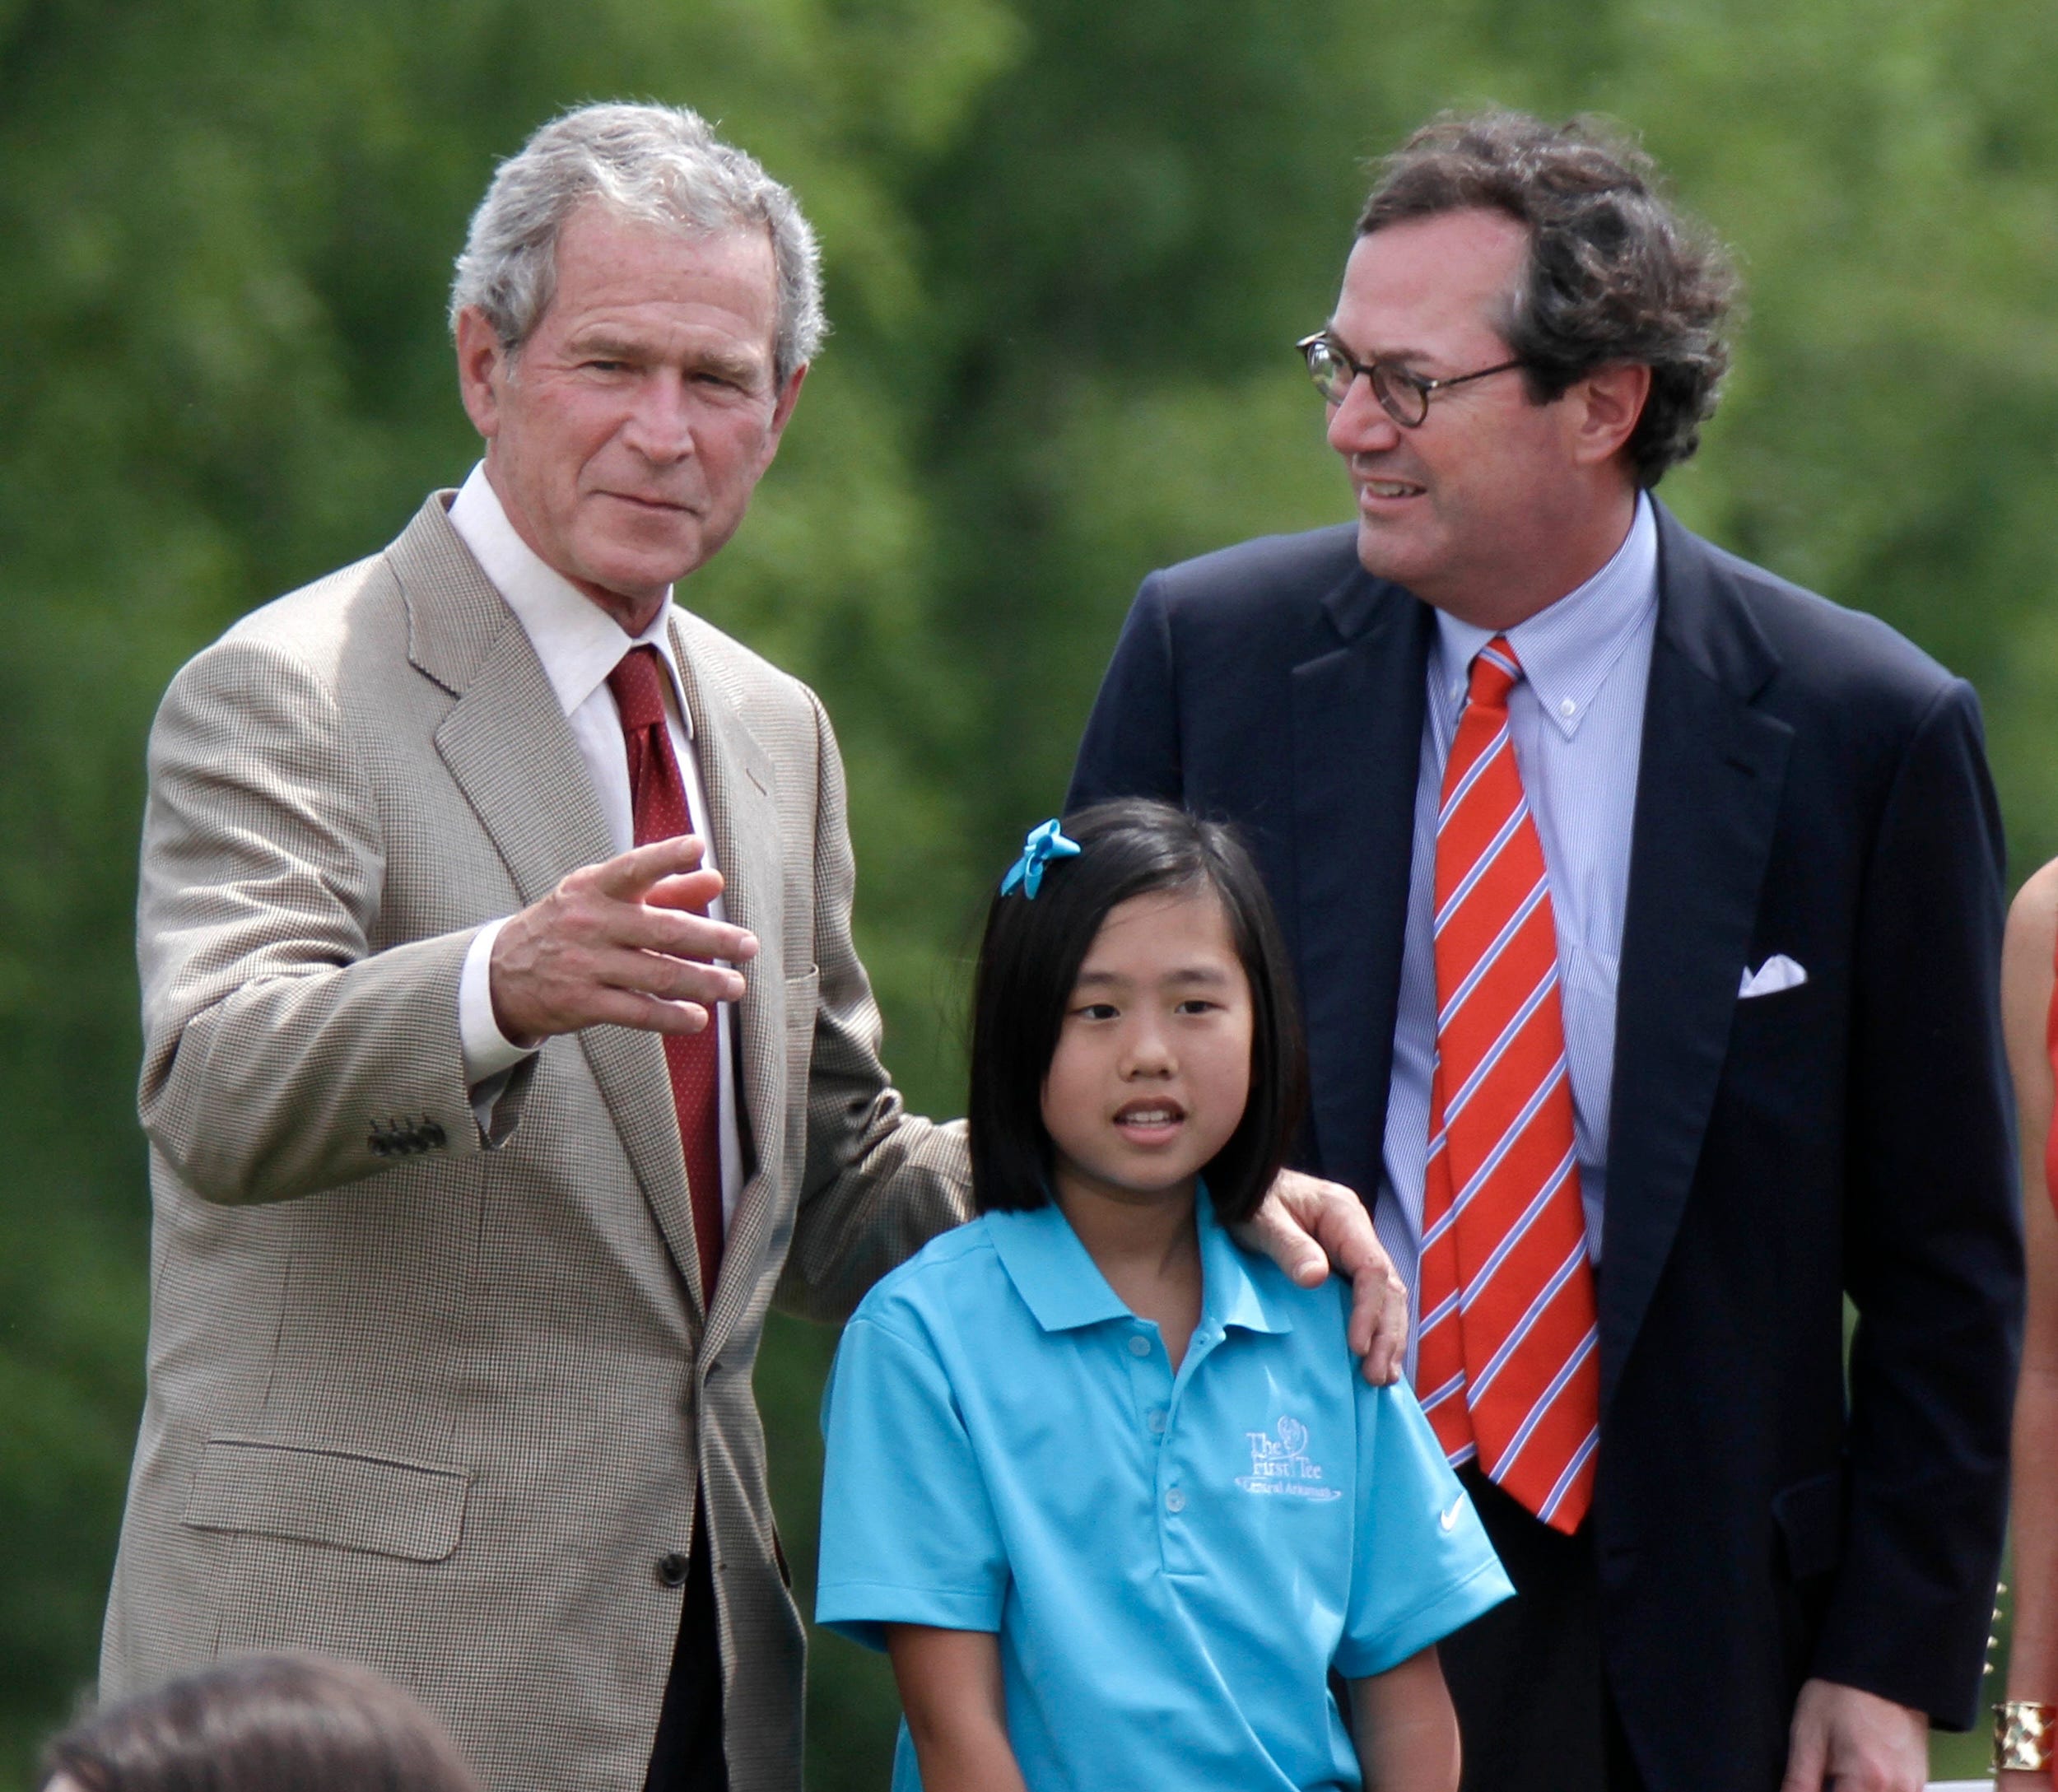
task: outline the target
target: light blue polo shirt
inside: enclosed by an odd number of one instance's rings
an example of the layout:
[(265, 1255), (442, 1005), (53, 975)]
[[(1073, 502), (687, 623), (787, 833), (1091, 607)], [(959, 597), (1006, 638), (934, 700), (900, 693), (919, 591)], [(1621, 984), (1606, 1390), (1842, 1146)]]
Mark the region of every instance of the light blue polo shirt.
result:
[[(1124, 1792), (1162, 1785), (1248, 1792), (1358, 1787), (1361, 1774), (1326, 1676), (1367, 1677), (1395, 1666), (1511, 1594), (1512, 1590), (1409, 1390), (1366, 1386), (1345, 1340), (1348, 1287), (1339, 1278), (1306, 1291), (1232, 1240), (1199, 1201), (1204, 1313), (1176, 1377), (1155, 1323), (1135, 1318), (1116, 1296), (1057, 1208), (988, 1214), (941, 1237), (873, 1288), (845, 1329), (823, 1407), (827, 1442), (817, 1621), (878, 1648), (885, 1621), (999, 1632), (1009, 1735), (1031, 1792)], [(920, 1784), (904, 1726), (892, 1785), (911, 1792)]]

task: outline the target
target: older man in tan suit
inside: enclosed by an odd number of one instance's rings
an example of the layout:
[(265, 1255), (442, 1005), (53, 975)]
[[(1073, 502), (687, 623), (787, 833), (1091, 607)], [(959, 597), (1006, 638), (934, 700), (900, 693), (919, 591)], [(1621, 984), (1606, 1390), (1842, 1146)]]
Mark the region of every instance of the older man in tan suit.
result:
[[(386, 551), (255, 612), (184, 669), (154, 729), (139, 924), (155, 1218), (149, 1390), (105, 1637), (103, 1690), (116, 1695), (239, 1648), (306, 1645), (370, 1661), (419, 1692), (497, 1787), (798, 1787), (803, 1635), (772, 1523), (751, 1373), (769, 1302), (840, 1315), (878, 1274), (965, 1212), (961, 1136), (906, 1115), (878, 1059), (878, 1017), (849, 933), (853, 875), (835, 741), (812, 692), (673, 602), (672, 588), (726, 542), (779, 445), (822, 330), (815, 244), (789, 194), (688, 112), (600, 105), (549, 124), (499, 172), (473, 222), (451, 302), (462, 393), (487, 450), (461, 492), (437, 494)], [(1355, 1205), (1311, 1185), (1301, 1212), (1360, 1277), (1358, 1341), (1382, 1373), (1396, 1353), (1402, 1306)]]

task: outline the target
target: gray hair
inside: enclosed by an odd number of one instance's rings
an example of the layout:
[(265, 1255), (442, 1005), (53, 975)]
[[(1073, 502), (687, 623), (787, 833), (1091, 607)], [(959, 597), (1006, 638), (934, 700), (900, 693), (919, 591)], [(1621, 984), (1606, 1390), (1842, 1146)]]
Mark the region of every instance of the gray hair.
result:
[(704, 119), (690, 109), (654, 105), (595, 104), (570, 110), (539, 128), (515, 155), (501, 163), (472, 219), (464, 249), (457, 260), (448, 314), (454, 333), (460, 312), (476, 305), (510, 353), (518, 352), (542, 319), (555, 292), (556, 241), (566, 221), (581, 204), (596, 198), (624, 218), (691, 233), (763, 228), (772, 246), (776, 277), (775, 378), (781, 387), (796, 368), (813, 358), (825, 332), (817, 242), (789, 189), (771, 178), (754, 158), (719, 139)]

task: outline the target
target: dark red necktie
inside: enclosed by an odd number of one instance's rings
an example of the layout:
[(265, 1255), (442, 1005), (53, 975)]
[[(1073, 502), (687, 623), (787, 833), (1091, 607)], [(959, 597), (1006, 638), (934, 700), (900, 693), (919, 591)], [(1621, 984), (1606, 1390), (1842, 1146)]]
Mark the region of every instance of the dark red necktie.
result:
[[(664, 1035), (663, 1041), (672, 1087), (691, 1208), (704, 1310), (710, 1306), (723, 1251), (724, 1223), (719, 1150), (718, 1030), (710, 1008), (709, 1025), (692, 1036)], [(618, 710), (624, 735), (633, 811), (635, 844), (638, 846), (689, 833), (708, 838), (694, 823), (669, 737), (663, 691), (667, 673), (654, 646), (633, 648), (608, 677)]]

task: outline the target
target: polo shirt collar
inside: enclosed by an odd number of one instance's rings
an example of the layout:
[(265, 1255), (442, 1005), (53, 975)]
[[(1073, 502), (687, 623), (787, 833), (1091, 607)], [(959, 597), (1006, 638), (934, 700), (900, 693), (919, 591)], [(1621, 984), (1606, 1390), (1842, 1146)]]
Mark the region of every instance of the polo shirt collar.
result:
[(1133, 1316), (1106, 1280), (1054, 1200), (1028, 1210), (994, 1210), (985, 1214), (985, 1222), (1003, 1266), (1040, 1326), (1046, 1332), (1063, 1331)]
[(1252, 1261), (1234, 1242), (1227, 1229), (1220, 1223), (1204, 1189), (1204, 1198), (1196, 1203), (1204, 1278), (1203, 1329), (1219, 1331), (1231, 1326), (1259, 1333), (1287, 1333), (1294, 1329), (1283, 1302), (1268, 1292), (1252, 1273)]
[[(1593, 577), (1506, 633), (1544, 716), (1567, 739), (1572, 738), (1610, 673), (1657, 602), (1658, 543), (1655, 512), (1648, 493), (1639, 491), (1629, 529), (1616, 553)], [(1440, 685), (1454, 715), (1461, 706), (1471, 662), (1495, 635), (1437, 612)]]
[(654, 619), (641, 634), (631, 638), (602, 609), (532, 550), (509, 520), (481, 463), (475, 467), (450, 506), (449, 520), (527, 632), (564, 713), (569, 718), (590, 700), (626, 654), (636, 645), (655, 646), (673, 683), (677, 710), (687, 739), (693, 731), (672, 642), (673, 599), (669, 589)]
[[(985, 1223), (1001, 1264), (1040, 1326), (1046, 1332), (1069, 1330), (1134, 1316), (1112, 1289), (1055, 1201), (1032, 1210), (994, 1210), (985, 1215)], [(1202, 1330), (1235, 1327), (1264, 1333), (1289, 1333), (1292, 1324), (1282, 1304), (1269, 1298), (1251, 1273), (1250, 1264), (1217, 1219), (1204, 1190), (1196, 1208), (1204, 1282)]]

